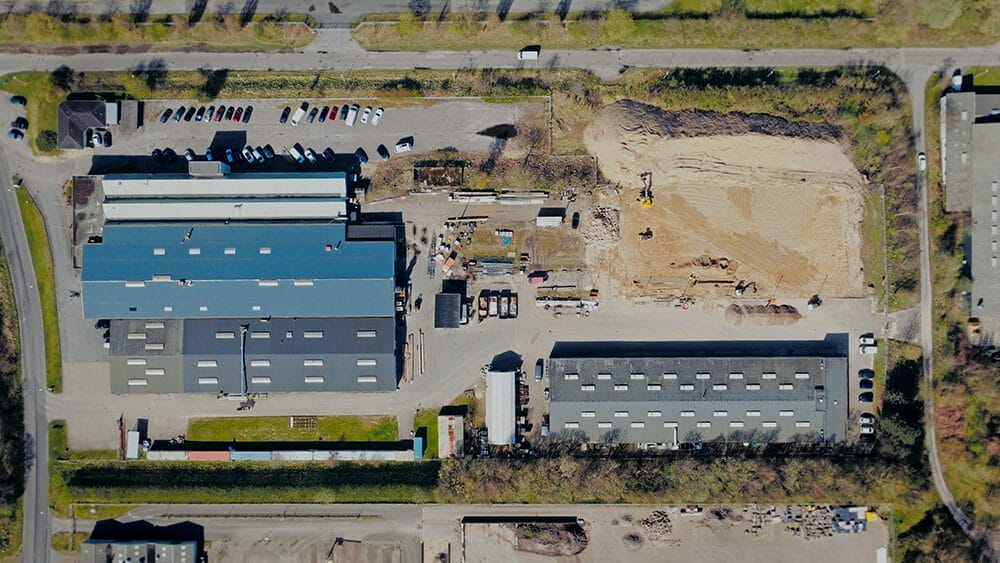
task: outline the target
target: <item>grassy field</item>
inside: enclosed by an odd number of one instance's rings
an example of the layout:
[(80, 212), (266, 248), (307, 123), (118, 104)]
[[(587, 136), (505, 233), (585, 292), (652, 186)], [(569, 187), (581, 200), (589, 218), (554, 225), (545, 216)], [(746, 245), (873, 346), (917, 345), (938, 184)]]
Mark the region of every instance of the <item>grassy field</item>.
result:
[(0, 396), (0, 450), (7, 453), (0, 462), (0, 483), (11, 485), (0, 498), (0, 559), (16, 553), (20, 546), (22, 528), (20, 496), (23, 488), (24, 462), (23, 456), (9, 454), (9, 452), (19, 453), (24, 451), (23, 402), (20, 383), (18, 318), (12, 282), (2, 241), (0, 241), (0, 387), (6, 391)]
[(52, 257), (44, 222), (41, 214), (30, 195), (24, 187), (18, 186), (15, 191), (28, 242), (40, 298), (45, 345), (46, 371), (46, 384), (57, 393), (62, 393), (61, 365), (61, 354)]
[(23, 514), (20, 498), (18, 501), (10, 504), (4, 504), (0, 505), (0, 558), (5, 558), (14, 555), (19, 551), (23, 532)]
[[(39, 150), (36, 144), (38, 133), (44, 130), (56, 131), (56, 105), (67, 97), (67, 92), (53, 87), (49, 80), (49, 73), (43, 72), (22, 72), (24, 73), (8, 74), (0, 77), (0, 90), (24, 96), (28, 100), (25, 109), (26, 117), (30, 123), (27, 133), (27, 141), (36, 153), (46, 154), (46, 151)], [(49, 151), (54, 154), (59, 151)]]
[[(1000, 9), (993, 3), (970, 0), (897, 0), (876, 5), (871, 0), (746, 0), (739, 2), (717, 2), (693, 0), (663, 12), (624, 21), (614, 9), (605, 17), (587, 19), (571, 17), (562, 22), (555, 14), (533, 14), (501, 21), (495, 14), (480, 22), (462, 14), (453, 15), (440, 22), (422, 22), (407, 15), (397, 17), (398, 23), (371, 23), (355, 27), (354, 37), (365, 49), (380, 51), (481, 50), (492, 49), (516, 51), (528, 44), (539, 44), (545, 49), (585, 49), (612, 46), (627, 48), (845, 48), (904, 46), (948, 46), (993, 44), (1000, 33)], [(826, 15), (849, 17), (813, 17)]]
[(876, 289), (877, 307), (887, 305), (888, 294), (882, 280), (883, 276), (887, 275), (885, 257), (885, 245), (886, 241), (884, 203), (881, 189), (872, 189), (865, 194), (864, 213), (861, 225), (862, 243), (862, 258), (864, 266), (865, 283), (873, 285)]
[[(971, 227), (968, 216), (947, 213), (943, 209), (944, 193), (940, 178), (939, 98), (948, 80), (936, 75), (927, 84), (926, 131), (928, 166), (929, 221), (932, 252), (931, 261), (934, 344), (935, 354), (935, 422), (939, 454), (945, 479), (952, 493), (962, 508), (982, 526), (995, 528), (1000, 522), (1000, 499), (995, 493), (1000, 487), (1000, 470), (994, 461), (1000, 453), (1000, 439), (995, 431), (996, 420), (1000, 419), (1000, 391), (997, 387), (995, 363), (987, 354), (971, 345), (966, 328), (968, 311), (962, 292), (970, 290), (970, 280), (962, 275), (964, 252), (961, 243)], [(1000, 86), (1000, 67), (965, 69), (975, 76), (976, 86)]]
[(88, 538), (88, 534), (82, 533), (54, 532), (51, 537), (51, 545), (54, 550), (63, 553), (67, 553), (74, 552), (80, 549), (80, 545)]
[(318, 416), (316, 428), (289, 428), (289, 417), (234, 417), (191, 419), (189, 422), (186, 438), (192, 441), (298, 441), (396, 441), (398, 429), (397, 420), (392, 416), (343, 416)]
[(189, 26), (188, 16), (176, 15), (157, 16), (149, 21), (135, 21), (127, 14), (116, 14), (106, 18), (52, 16), (38, 10), (28, 15), (6, 14), (0, 22), (0, 48), (7, 50), (43, 50), (58, 47), (78, 47), (99, 45), (111, 51), (116, 47), (126, 46), (145, 51), (267, 51), (297, 48), (307, 44), (314, 35), (301, 16), (287, 17), (281, 21), (271, 16), (257, 16), (243, 24), (239, 15), (213, 15)]

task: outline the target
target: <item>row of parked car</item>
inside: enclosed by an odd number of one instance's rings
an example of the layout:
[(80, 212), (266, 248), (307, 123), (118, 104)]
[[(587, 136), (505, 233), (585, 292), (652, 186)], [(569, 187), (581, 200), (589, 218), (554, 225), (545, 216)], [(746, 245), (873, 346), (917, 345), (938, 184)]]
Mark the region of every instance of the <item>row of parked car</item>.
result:
[(342, 120), (348, 126), (353, 126), (360, 117), (361, 124), (371, 123), (374, 127), (379, 124), (384, 114), (384, 108), (380, 107), (374, 110), (371, 106), (365, 107), (363, 111), (357, 103), (352, 105), (313, 107), (310, 111), (308, 102), (302, 102), (293, 115), (290, 105), (284, 108), (279, 118), (279, 123), (284, 124), (291, 120), (291, 126), (297, 126), (304, 118), (307, 123), (332, 121)]
[(181, 105), (176, 110), (171, 108), (164, 110), (160, 117), (160, 122), (165, 123), (172, 118), (174, 122), (184, 121), (207, 122), (216, 122), (227, 121), (249, 123), (254, 110), (252, 105), (244, 106), (227, 106), (223, 105), (215, 106), (192, 106), (188, 107)]
[[(12, 129), (8, 132), (7, 136), (14, 140), (22, 140), (24, 137), (24, 133), (29, 125), (26, 117), (18, 116), (11, 124)], [(27, 101), (25, 97), (18, 95), (16, 95), (10, 98), (10, 102), (16, 106), (23, 107), (25, 106)]]

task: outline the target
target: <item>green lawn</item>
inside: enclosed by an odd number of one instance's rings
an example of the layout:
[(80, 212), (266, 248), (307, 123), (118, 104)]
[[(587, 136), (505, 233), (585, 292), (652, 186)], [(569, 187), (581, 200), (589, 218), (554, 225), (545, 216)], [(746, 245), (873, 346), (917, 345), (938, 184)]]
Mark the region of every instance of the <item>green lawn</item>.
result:
[[(539, 44), (545, 49), (586, 49), (612, 46), (624, 48), (846, 48), (908, 46), (956, 46), (993, 44), (1000, 33), (1000, 12), (993, 3), (970, 0), (899, 0), (876, 9), (874, 0), (746, 0), (739, 2), (714, 2), (710, 0), (683, 0), (679, 7), (635, 19), (631, 25), (618, 21), (608, 25), (605, 19), (578, 19), (572, 13), (565, 23), (552, 14), (535, 14), (527, 18), (509, 18), (503, 23), (493, 14), (483, 22), (472, 21), (464, 14), (453, 14), (444, 21), (415, 21), (408, 15), (396, 16), (401, 24), (385, 23), (385, 14), (377, 19), (383, 23), (369, 23), (355, 28), (353, 36), (365, 49), (381, 51), (482, 50), (490, 49), (515, 51), (529, 44)], [(798, 17), (825, 14), (856, 17)], [(755, 12), (763, 17), (747, 17)]]
[(306, 441), (396, 441), (398, 430), (397, 420), (392, 416), (327, 416), (317, 417), (316, 428), (289, 428), (289, 417), (252, 417), (203, 418), (190, 420), (186, 438), (193, 441)]
[(67, 93), (59, 89), (53, 87), (49, 80), (50, 72), (22, 72), (0, 76), (0, 90), (24, 96), (28, 100), (25, 109), (26, 117), (30, 123), (27, 132), (27, 140), (35, 151), (40, 153), (45, 152), (38, 149), (36, 142), (39, 133), (44, 130), (56, 131), (56, 106), (66, 97)]
[(71, 534), (67, 532), (54, 532), (51, 537), (51, 544), (53, 549), (58, 552), (64, 553), (68, 553), (77, 551), (82, 543), (87, 539), (88, 534), (79, 532)]
[(21, 186), (17, 186), (16, 194), (33, 264), (39, 291), (43, 324), (46, 365), (46, 384), (57, 393), (62, 392), (61, 363), (61, 354), (52, 257), (44, 222), (41, 214), (27, 190)]
[(90, 45), (139, 47), (145, 50), (174, 51), (198, 50), (203, 51), (266, 51), (301, 47), (313, 39), (315, 33), (305, 24), (306, 18), (299, 16), (289, 16), (280, 21), (265, 15), (258, 15), (245, 25), (240, 25), (240, 15), (208, 15), (195, 25), (187, 25), (187, 15), (171, 15), (159, 16), (141, 25), (132, 22), (127, 14), (118, 13), (103, 21), (99, 18), (61, 18), (48, 15), (40, 10), (28, 14), (5, 14), (0, 26), (0, 47), (6, 50), (32, 48), (50, 49), (56, 46), (69, 47)]
[(882, 194), (882, 190), (876, 186), (864, 194), (864, 213), (861, 225), (862, 245), (862, 258), (864, 269), (865, 283), (874, 285), (876, 293), (876, 301), (878, 308), (886, 305), (888, 284), (882, 284), (882, 277), (889, 275), (886, 271), (885, 250), (886, 237), (885, 226), (885, 204)]

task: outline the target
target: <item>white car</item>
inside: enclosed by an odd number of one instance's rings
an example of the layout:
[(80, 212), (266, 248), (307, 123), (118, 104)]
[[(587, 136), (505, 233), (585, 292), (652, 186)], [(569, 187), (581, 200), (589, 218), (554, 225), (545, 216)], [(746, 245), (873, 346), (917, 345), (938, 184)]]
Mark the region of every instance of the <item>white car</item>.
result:
[(868, 413), (860, 414), (859, 421), (862, 425), (873, 425), (876, 421), (874, 415)]
[(869, 425), (862, 425), (860, 429), (860, 433), (864, 435), (865, 434), (874, 434), (875, 431), (873, 426)]
[(318, 161), (314, 152), (311, 148), (306, 148), (304, 151), (305, 158), (311, 163), (309, 164), (314, 164)]
[(877, 350), (877, 346), (871, 345), (862, 345), (858, 348), (861, 354), (876, 354), (878, 349)]
[(412, 150), (412, 143), (408, 141), (401, 141), (395, 145), (395, 152), (398, 154), (408, 152)]
[(373, 110), (370, 106), (365, 108), (361, 116), (360, 120), (362, 124), (364, 124), (368, 123), (369, 118), (371, 115)]
[(876, 345), (876, 341), (874, 337), (868, 334), (859, 336), (859, 344), (864, 345)]
[(384, 113), (384, 108), (380, 107), (375, 110), (371, 123), (373, 126), (377, 126), (379, 124), (382, 117)]
[(360, 106), (356, 104), (351, 105), (345, 118), (345, 125), (350, 126), (354, 126), (356, 120), (359, 112)]
[(252, 147), (246, 146), (242, 151), (242, 155), (246, 162), (252, 164), (255, 162), (255, 157), (252, 152)]
[(926, 171), (927, 161), (925, 153), (919, 153), (917, 158), (918, 164), (918, 168), (920, 172)]

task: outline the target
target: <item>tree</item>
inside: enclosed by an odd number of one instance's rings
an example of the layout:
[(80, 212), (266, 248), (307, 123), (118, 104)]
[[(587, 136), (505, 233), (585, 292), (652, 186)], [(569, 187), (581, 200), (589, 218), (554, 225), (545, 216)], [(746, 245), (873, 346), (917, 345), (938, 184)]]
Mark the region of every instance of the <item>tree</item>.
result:
[(607, 13), (604, 26), (602, 32), (602, 37), (606, 43), (615, 44), (619, 43), (629, 38), (635, 32), (635, 23), (632, 14), (622, 9), (612, 9)]
[(57, 149), (57, 133), (53, 130), (42, 130), (39, 134), (36, 140), (36, 147), (43, 152), (50, 152)]
[(50, 84), (55, 88), (64, 91), (72, 90), (74, 73), (73, 69), (65, 65), (61, 65), (51, 72), (49, 79)]

